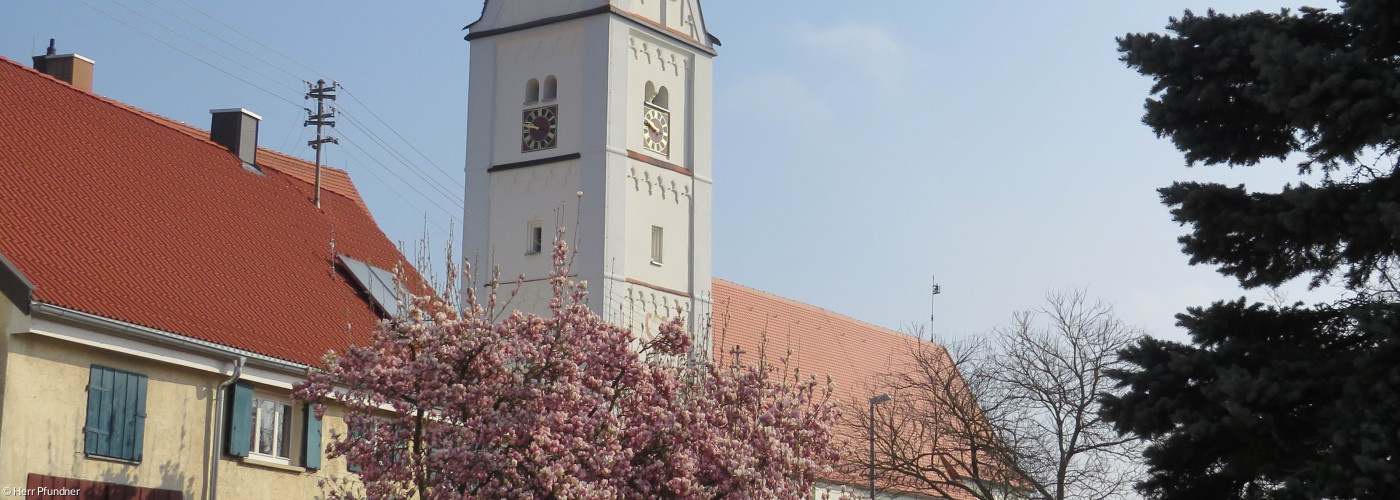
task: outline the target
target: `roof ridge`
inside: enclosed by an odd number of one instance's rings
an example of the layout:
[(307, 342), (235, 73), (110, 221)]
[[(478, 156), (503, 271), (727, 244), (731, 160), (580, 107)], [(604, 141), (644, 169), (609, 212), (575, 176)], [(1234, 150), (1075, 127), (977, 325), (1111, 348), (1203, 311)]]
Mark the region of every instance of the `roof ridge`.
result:
[(712, 281), (716, 281), (762, 294), (796, 305), (813, 309), (857, 323), (887, 333), (922, 341), (925, 340), (916, 336), (870, 323), (839, 312), (786, 297), (728, 280), (717, 277), (712, 277)]

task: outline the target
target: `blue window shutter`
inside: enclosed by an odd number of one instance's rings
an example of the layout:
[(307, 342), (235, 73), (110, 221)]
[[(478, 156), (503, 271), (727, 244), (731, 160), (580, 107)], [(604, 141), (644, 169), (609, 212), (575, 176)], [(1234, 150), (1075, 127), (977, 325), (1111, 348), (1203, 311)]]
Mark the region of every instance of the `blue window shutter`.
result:
[(127, 389), (129, 378), (125, 372), (118, 372), (114, 370), (111, 396), (112, 400), (110, 419), (111, 434), (109, 436), (108, 450), (103, 455), (115, 458), (127, 459), (125, 445), (126, 433), (128, 429), (126, 418), (128, 414), (127, 407), (130, 400), (127, 394)]
[[(92, 364), (90, 371), (90, 380), (88, 388), (88, 398), (87, 421), (85, 428), (85, 438), (84, 453), (95, 455), (103, 454), (106, 450), (106, 445), (110, 431), (110, 422), (111, 390), (110, 386), (112, 370)], [(106, 418), (102, 417), (104, 405), (109, 413)]]
[(142, 458), (144, 432), (147, 380), (146, 376), (100, 366), (91, 365), (84, 450), (85, 454), (108, 457), (139, 462)]
[(253, 390), (251, 384), (240, 380), (230, 388), (231, 394), (229, 412), (229, 423), (227, 447), (227, 453), (234, 456), (247, 457), (249, 453), (250, 442), (252, 429), (252, 402)]
[(303, 405), (303, 411), (304, 423), (303, 466), (308, 469), (320, 469), (322, 456), (322, 419), (316, 418), (314, 410), (311, 405)]
[(148, 377), (143, 375), (133, 375), (135, 379), (135, 389), (134, 394), (135, 400), (133, 404), (134, 412), (132, 413), (134, 425), (132, 435), (133, 442), (130, 448), (132, 460), (140, 462), (143, 457), (144, 426), (146, 419), (146, 401)]

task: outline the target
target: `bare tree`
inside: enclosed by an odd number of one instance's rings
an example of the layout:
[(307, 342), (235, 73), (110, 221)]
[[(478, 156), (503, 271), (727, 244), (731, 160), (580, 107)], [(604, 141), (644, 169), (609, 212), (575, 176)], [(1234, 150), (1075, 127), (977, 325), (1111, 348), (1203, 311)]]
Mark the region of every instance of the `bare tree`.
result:
[[(911, 362), (905, 369), (886, 375), (870, 392), (891, 394), (889, 402), (873, 406), (874, 411), (849, 411), (862, 436), (875, 442), (874, 468), (879, 484), (888, 491), (916, 491), (950, 498), (1003, 499), (1109, 499), (1128, 495), (1138, 471), (1139, 442), (1119, 436), (1099, 416), (1098, 394), (1114, 389), (1105, 372), (1121, 365), (1116, 353), (1145, 333), (1119, 320), (1108, 303), (1087, 300), (1084, 291), (1048, 294), (1043, 308), (1015, 313), (1011, 322), (984, 335), (955, 341), (911, 342)], [(850, 467), (871, 467), (866, 457)]]

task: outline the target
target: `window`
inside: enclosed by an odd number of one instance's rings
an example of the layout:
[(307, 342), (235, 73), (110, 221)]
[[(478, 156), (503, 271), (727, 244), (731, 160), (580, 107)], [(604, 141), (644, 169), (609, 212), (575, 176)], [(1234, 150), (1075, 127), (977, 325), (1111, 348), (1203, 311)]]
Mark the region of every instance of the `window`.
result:
[(538, 102), (540, 99), (540, 83), (538, 79), (532, 79), (527, 82), (525, 104)]
[(658, 226), (652, 226), (651, 237), (651, 264), (660, 266), (663, 262), (663, 229)]
[(143, 449), (147, 376), (99, 366), (92, 364), (90, 374), (84, 449), (86, 455), (141, 462)]
[[(229, 420), (225, 444), (227, 454), (246, 458), (253, 457), (263, 461), (292, 465), (293, 448), (300, 450), (300, 465), (308, 469), (317, 469), (321, 468), (322, 443), (322, 423), (309, 406), (303, 406), (299, 412), (293, 412), (290, 404), (285, 401), (254, 393), (253, 386), (245, 381), (239, 381), (230, 388), (228, 412)], [(298, 413), (300, 417), (300, 443), (294, 442), (293, 421)]]
[(647, 81), (645, 89), (645, 102), (661, 109), (669, 109), (669, 94), (667, 89), (663, 86), (658, 89), (653, 82)]
[(542, 252), (543, 239), (542, 226), (540, 222), (530, 222), (527, 227), (527, 245), (526, 254), (531, 255), (538, 254)]
[(545, 79), (543, 91), (542, 99), (547, 101), (556, 99), (557, 95), (557, 80), (554, 75), (550, 75)]
[(252, 400), (252, 422), (249, 446), (250, 454), (289, 465), (291, 460), (291, 406), (278, 400), (255, 396)]

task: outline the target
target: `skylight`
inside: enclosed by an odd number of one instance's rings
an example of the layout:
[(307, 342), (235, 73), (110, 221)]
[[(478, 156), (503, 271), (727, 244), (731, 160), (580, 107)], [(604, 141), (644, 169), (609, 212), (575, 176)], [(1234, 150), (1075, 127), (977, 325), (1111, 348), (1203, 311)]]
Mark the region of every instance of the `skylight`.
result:
[(337, 257), (362, 290), (384, 311), (391, 317), (398, 317), (403, 310), (399, 305), (398, 289), (395, 284), (395, 278), (392, 272), (343, 255), (337, 255)]

